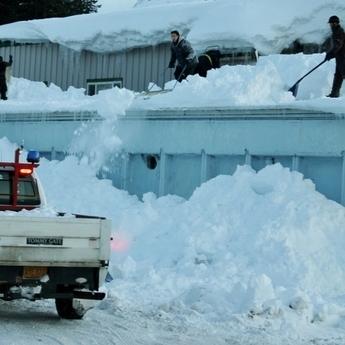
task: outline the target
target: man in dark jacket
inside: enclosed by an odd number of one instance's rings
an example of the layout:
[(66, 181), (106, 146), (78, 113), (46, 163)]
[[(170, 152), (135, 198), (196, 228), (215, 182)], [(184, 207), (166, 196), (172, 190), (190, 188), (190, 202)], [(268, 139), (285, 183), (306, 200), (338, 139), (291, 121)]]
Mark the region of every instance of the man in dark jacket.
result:
[(174, 74), (176, 80), (181, 81), (191, 74), (194, 74), (198, 61), (193, 49), (191, 45), (188, 41), (181, 37), (178, 31), (175, 30), (171, 32), (171, 57), (168, 68), (174, 68), (177, 60), (177, 65)]
[(345, 34), (343, 29), (340, 25), (340, 19), (336, 16), (332, 16), (329, 18), (329, 22), (332, 32), (332, 46), (331, 50), (327, 52), (326, 57), (326, 61), (335, 58), (336, 60), (336, 70), (334, 76), (332, 90), (330, 94), (326, 97), (339, 98), (340, 91), (343, 81), (345, 77)]
[(12, 65), (13, 60), (12, 55), (8, 56), (10, 57), (9, 62), (3, 61), (3, 57), (1, 55), (0, 58), (0, 91), (1, 99), (3, 100), (7, 100), (7, 96), (6, 95), (7, 91), (6, 74), (6, 68)]

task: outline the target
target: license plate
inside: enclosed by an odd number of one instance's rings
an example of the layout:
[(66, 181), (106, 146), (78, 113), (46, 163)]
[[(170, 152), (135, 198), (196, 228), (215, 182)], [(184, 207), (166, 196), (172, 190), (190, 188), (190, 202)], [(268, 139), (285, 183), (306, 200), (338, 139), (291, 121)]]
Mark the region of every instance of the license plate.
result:
[(24, 267), (23, 270), (23, 279), (38, 279), (42, 278), (46, 273), (47, 275), (47, 267)]
[(63, 244), (63, 238), (61, 237), (29, 237), (26, 239), (26, 243), (29, 245), (43, 245), (58, 246), (62, 246)]

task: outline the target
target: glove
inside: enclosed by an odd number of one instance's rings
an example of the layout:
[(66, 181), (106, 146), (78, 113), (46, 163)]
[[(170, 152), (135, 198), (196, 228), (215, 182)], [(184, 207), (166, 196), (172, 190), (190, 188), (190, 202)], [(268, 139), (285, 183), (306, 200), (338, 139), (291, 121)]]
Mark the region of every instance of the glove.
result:
[(172, 69), (173, 68), (175, 67), (173, 63), (169, 63), (168, 68)]
[(325, 58), (326, 61), (328, 61), (332, 59), (333, 57), (331, 53), (332, 52), (327, 52)]

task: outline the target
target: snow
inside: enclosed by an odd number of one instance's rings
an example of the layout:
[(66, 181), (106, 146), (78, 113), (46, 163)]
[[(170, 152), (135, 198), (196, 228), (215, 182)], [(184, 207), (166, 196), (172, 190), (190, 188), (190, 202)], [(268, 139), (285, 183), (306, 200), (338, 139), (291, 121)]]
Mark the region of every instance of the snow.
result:
[(0, 103), (0, 113), (27, 113), (36, 112), (40, 113), (45, 112), (68, 111), (72, 112), (89, 111), (99, 111), (104, 117), (108, 117), (112, 107), (117, 107), (113, 110), (118, 114), (123, 114), (123, 111), (116, 106), (121, 98), (120, 104), (131, 102), (131, 95), (134, 93), (125, 89), (115, 89), (108, 92), (104, 92), (93, 97), (85, 95), (85, 90), (75, 88), (71, 85), (66, 92), (59, 87), (52, 83), (48, 87), (42, 82), (36, 82), (21, 78), (14, 78), (13, 76), (8, 84), (8, 101)]
[(98, 9), (97, 13), (107, 13), (115, 11), (133, 8), (136, 3), (136, 0), (99, 0), (96, 5), (100, 5), (102, 6)]
[[(189, 200), (174, 196), (157, 197), (152, 193), (145, 194), (142, 201), (124, 191), (114, 188), (109, 180), (100, 180), (96, 177), (97, 169), (72, 156), (61, 162), (43, 160), (37, 171), (46, 190), (49, 208), (55, 210), (102, 216), (112, 219), (113, 236), (110, 272), (115, 279), (107, 285), (108, 298), (99, 304), (85, 319), (94, 322), (101, 316), (109, 315), (108, 328), (116, 318), (113, 314), (134, 315), (140, 311), (141, 321), (153, 327), (152, 319), (170, 329), (176, 340), (182, 329), (189, 328), (201, 344), (207, 344), (203, 332), (214, 335), (214, 344), (225, 344), (227, 339), (240, 336), (242, 331), (251, 339), (265, 339), (262, 343), (273, 344), (294, 342), (303, 344), (305, 340), (338, 338), (342, 344), (345, 337), (343, 332), (345, 311), (344, 303), (345, 255), (343, 248), (345, 221), (345, 208), (317, 193), (312, 182), (278, 164), (268, 166), (257, 173), (247, 166), (240, 166), (232, 176), (219, 176), (198, 187)], [(4, 138), (0, 142), (2, 157), (9, 157), (13, 152), (14, 145)], [(51, 306), (45, 302), (40, 307), (51, 312)], [(20, 310), (29, 302), (21, 302)], [(145, 344), (153, 344), (146, 336)], [(141, 336), (140, 330), (131, 337)], [(5, 309), (0, 302), (0, 311)]]
[[(15, 78), (10, 79), (8, 102), (0, 102), (0, 113), (13, 113), (71, 111), (97, 111), (105, 120), (82, 125), (69, 147), (72, 154), (61, 162), (42, 160), (38, 173), (45, 188), (48, 206), (41, 210), (23, 211), (15, 215), (50, 217), (59, 211), (109, 217), (112, 221), (113, 235), (110, 271), (114, 280), (103, 287), (109, 296), (88, 312), (84, 321), (59, 321), (51, 301), (33, 303), (25, 301), (0, 302), (0, 344), (75, 344), (88, 342), (95, 344), (177, 344), (182, 345), (269, 344), (345, 344), (345, 255), (344, 250), (345, 208), (317, 192), (313, 183), (297, 172), (292, 172), (278, 164), (270, 165), (258, 172), (247, 166), (239, 166), (232, 176), (219, 176), (201, 185), (188, 200), (172, 195), (159, 198), (152, 193), (145, 194), (142, 200), (112, 186), (111, 181), (97, 178), (110, 153), (118, 152), (121, 147), (121, 133), (117, 133), (117, 121), (129, 109), (153, 109), (178, 107), (287, 107), (306, 108), (344, 113), (345, 98), (329, 99), (323, 96), (330, 91), (335, 61), (327, 62), (302, 82), (296, 100), (287, 90), (305, 73), (324, 59), (324, 54), (305, 55), (298, 54), (289, 56), (275, 55), (260, 58), (255, 66), (227, 66), (209, 72), (208, 78), (192, 76), (182, 83), (168, 82), (165, 88), (175, 87), (172, 92), (149, 97), (124, 89), (107, 90), (94, 97), (85, 96), (84, 90), (72, 88), (64, 92), (56, 86)], [(264, 51), (277, 51), (289, 41), (303, 33), (308, 40), (321, 40), (327, 32), (326, 20), (330, 14), (344, 14), (344, 5), (338, 1), (288, 4), (269, 1), (213, 1), (176, 3), (169, 0), (164, 8), (157, 0), (142, 0), (132, 9), (111, 13), (15, 24), (0, 27), (0, 34), (27, 35), (31, 39), (50, 39), (80, 49), (84, 46), (107, 50), (125, 29), (127, 33), (136, 25), (138, 30), (126, 36), (126, 46), (162, 40), (170, 28), (178, 24), (190, 31), (188, 36), (198, 47), (216, 37), (221, 42), (254, 44)], [(0, 141), (0, 160), (12, 161), (15, 145), (3, 137)], [(205, 23), (206, 15), (221, 18), (210, 33)], [(103, 23), (103, 37), (97, 41), (93, 38), (100, 26), (89, 24), (93, 20)], [(235, 18), (234, 9), (241, 9), (242, 17)], [(14, 216), (14, 212), (1, 212), (0, 216)], [(273, 19), (269, 22), (256, 20), (266, 16)], [(261, 13), (269, 4), (270, 10), (263, 17)], [(76, 26), (86, 30), (81, 35)], [(133, 21), (125, 23), (125, 15)]]
[(137, 47), (155, 45), (169, 40), (169, 34), (172, 29), (179, 29), (191, 42), (197, 51), (203, 51), (207, 46), (216, 45), (227, 48), (240, 47), (255, 47), (260, 53), (267, 54), (278, 53), (284, 48), (289, 46), (296, 38), (304, 42), (322, 43), (329, 34), (328, 17), (336, 13), (340, 17), (345, 17), (345, 6), (343, 1), (337, 0), (328, 1), (318, 0), (303, 3), (297, 0), (287, 1), (263, 0), (259, 2), (252, 0), (213, 0), (215, 1), (160, 2), (156, 1), (139, 3), (133, 8), (120, 9), (113, 4), (115, 12), (100, 13), (62, 18), (56, 18), (8, 24), (0, 27), (0, 39), (30, 42), (54, 42), (78, 51), (84, 49), (99, 52), (110, 52)]
[[(302, 81), (296, 99), (288, 90), (299, 78), (315, 66), (324, 60), (324, 54), (315, 54), (311, 55), (298, 54), (294, 55), (273, 55), (260, 57), (256, 65), (223, 66), (219, 69), (209, 71), (207, 79), (196, 76), (189, 76), (186, 81), (177, 84), (175, 80), (168, 82), (165, 86), (166, 90), (173, 89), (173, 91), (151, 96), (144, 93), (135, 93), (129, 90), (116, 88), (103, 91), (95, 96), (86, 96), (84, 90), (71, 87), (65, 92), (52, 83), (48, 88), (43, 82), (33, 82), (20, 78), (11, 78), (8, 95), (10, 100), (0, 103), (0, 113), (49, 113), (59, 111), (68, 111), (72, 112), (89, 111), (98, 112), (106, 121), (106, 125), (102, 125), (104, 132), (100, 134), (109, 141), (100, 144), (111, 148), (119, 144), (119, 140), (114, 138), (111, 133), (119, 116), (125, 116), (126, 110), (145, 109), (212, 107), (237, 107), (241, 108), (260, 107), (274, 107), (307, 109), (332, 112), (344, 114), (345, 98), (331, 99), (324, 96), (330, 92), (335, 68), (334, 60), (327, 62)], [(84, 137), (86, 146), (88, 130), (84, 128), (79, 131), (79, 135)], [(147, 88), (152, 91), (160, 89), (151, 82)], [(97, 153), (103, 151), (96, 148)]]
[[(334, 71), (334, 61), (323, 65), (300, 84), (297, 101), (288, 90), (298, 79), (312, 68), (324, 60), (324, 54), (317, 54), (309, 55), (298, 54), (294, 55), (271, 55), (267, 57), (260, 57), (256, 65), (224, 66), (222, 68), (209, 71), (207, 79), (196, 76), (189, 76), (186, 81), (176, 84), (174, 80), (166, 84), (165, 89), (175, 89), (170, 93), (165, 93), (148, 98), (145, 94), (134, 101), (132, 108), (146, 109), (167, 108), (176, 107), (176, 103), (183, 107), (207, 107), (211, 105), (215, 107), (254, 106), (271, 106), (276, 105), (280, 106), (313, 107), (322, 109), (327, 108), (332, 104), (332, 109), (336, 111), (335, 103), (323, 97), (330, 92)], [(338, 110), (343, 111), (343, 102)]]

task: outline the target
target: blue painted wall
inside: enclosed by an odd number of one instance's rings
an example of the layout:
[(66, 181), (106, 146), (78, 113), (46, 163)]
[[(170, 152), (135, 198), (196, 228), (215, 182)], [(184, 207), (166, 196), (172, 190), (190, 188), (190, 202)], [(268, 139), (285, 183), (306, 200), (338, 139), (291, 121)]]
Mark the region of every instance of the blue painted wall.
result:
[[(123, 141), (122, 152), (114, 152), (107, 165), (110, 169), (105, 176), (112, 179), (115, 186), (128, 190), (132, 194), (140, 196), (144, 193), (151, 191), (158, 195), (175, 194), (188, 198), (195, 188), (205, 181), (220, 174), (232, 174), (238, 164), (250, 164), (256, 171), (269, 164), (279, 162), (284, 166), (302, 172), (307, 178), (311, 178), (319, 191), (335, 201), (345, 204), (345, 120), (343, 115), (296, 109), (286, 109), (274, 108), (185, 109), (150, 111), (132, 110), (119, 120), (116, 131)], [(55, 158), (61, 158), (71, 142), (75, 130), (85, 121), (100, 120), (96, 113), (56, 113), (52, 114), (0, 114), (0, 136), (6, 136), (12, 141), (20, 143), (24, 140), (26, 148), (36, 148)]]

